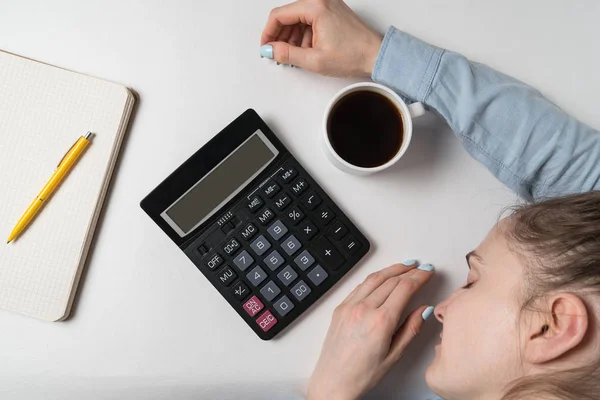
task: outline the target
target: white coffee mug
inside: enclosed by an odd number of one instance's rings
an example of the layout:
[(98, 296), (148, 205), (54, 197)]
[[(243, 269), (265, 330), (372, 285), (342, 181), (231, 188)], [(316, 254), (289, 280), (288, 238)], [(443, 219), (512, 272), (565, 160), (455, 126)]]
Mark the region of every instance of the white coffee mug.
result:
[[(326, 109), (323, 121), (323, 132), (325, 151), (328, 158), (337, 168), (347, 173), (357, 175), (367, 175), (384, 170), (395, 164), (405, 153), (411, 141), (413, 126), (412, 119), (423, 115), (425, 111), (423, 104), (419, 102), (407, 105), (400, 96), (390, 89), (380, 84), (369, 82), (361, 82), (345, 87), (336, 94), (329, 103)], [(388, 99), (396, 106), (402, 117), (403, 127), (403, 138), (402, 143), (397, 153), (387, 163), (374, 167), (362, 167), (354, 165), (346, 161), (336, 153), (330, 141), (328, 131), (328, 121), (331, 111), (336, 103), (341, 99), (350, 94), (358, 91), (369, 91), (377, 93), (384, 96)]]

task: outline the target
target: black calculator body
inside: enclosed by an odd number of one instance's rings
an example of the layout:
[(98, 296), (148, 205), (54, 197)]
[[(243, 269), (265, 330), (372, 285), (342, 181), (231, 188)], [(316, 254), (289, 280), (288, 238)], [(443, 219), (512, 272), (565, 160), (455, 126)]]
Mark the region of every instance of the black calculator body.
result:
[(283, 145), (254, 110), (249, 109), (202, 147), (170, 175), (141, 202), (141, 207), (189, 258), (255, 333), (263, 340), (271, 339), (289, 325), (323, 295), (369, 251), (370, 243), (365, 237)]

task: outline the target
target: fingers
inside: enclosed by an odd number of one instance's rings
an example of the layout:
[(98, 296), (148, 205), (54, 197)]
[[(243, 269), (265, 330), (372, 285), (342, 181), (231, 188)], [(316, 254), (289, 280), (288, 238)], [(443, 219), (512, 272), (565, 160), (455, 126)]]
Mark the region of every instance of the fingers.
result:
[(311, 48), (303, 48), (295, 46), (285, 42), (273, 42), (269, 44), (273, 46), (273, 59), (278, 62), (284, 64), (289, 64), (309, 70), (313, 70), (317, 59), (317, 51)]
[(261, 37), (261, 45), (277, 40), (282, 31), (285, 26), (295, 25), (300, 23), (308, 25), (311, 25), (313, 20), (312, 8), (309, 3), (301, 2), (295, 2), (284, 6), (275, 8), (270, 12), (270, 14)]
[[(400, 315), (405, 308), (412, 297), (433, 275), (433, 267), (428, 264), (424, 264), (409, 274), (404, 275), (389, 296), (381, 306), (389, 309), (392, 313), (392, 315), (397, 315), (400, 319)], [(429, 267), (432, 269), (428, 271)]]
[(365, 281), (358, 286), (356, 294), (353, 297), (352, 301), (358, 302), (363, 300), (388, 279), (392, 277), (401, 275), (406, 273), (413, 269), (413, 268), (404, 264), (394, 264), (394, 265), (370, 274), (365, 280)]
[(305, 28), (303, 34), (301, 45), (302, 48), (311, 48), (312, 46), (312, 39), (313, 35), (311, 26), (305, 26)]
[[(300, 46), (302, 40), (303, 34), (305, 27), (305, 25), (299, 24), (293, 26), (288, 40), (286, 41), (290, 44), (297, 47)], [(282, 41), (281, 39), (278, 41)]]
[(284, 26), (281, 31), (278, 37), (277, 36), (277, 41), (285, 42), (289, 42), (288, 41), (289, 38), (293, 27), (297, 26), (295, 25), (293, 26)]
[[(419, 333), (425, 322), (423, 312), (429, 308), (428, 306), (422, 306), (411, 313), (397, 332), (392, 339), (389, 352), (386, 361), (392, 364), (398, 361), (405, 350), (410, 343)], [(426, 319), (431, 313), (429, 315), (425, 315)]]

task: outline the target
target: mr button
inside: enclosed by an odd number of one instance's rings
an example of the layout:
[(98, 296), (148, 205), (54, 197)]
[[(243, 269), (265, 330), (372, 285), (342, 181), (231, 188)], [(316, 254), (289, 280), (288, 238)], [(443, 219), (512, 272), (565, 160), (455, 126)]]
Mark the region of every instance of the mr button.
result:
[(322, 261), (323, 265), (327, 267), (332, 270), (336, 270), (340, 268), (344, 262), (344, 258), (335, 248), (325, 237), (321, 236), (314, 242), (312, 246), (314, 254)]

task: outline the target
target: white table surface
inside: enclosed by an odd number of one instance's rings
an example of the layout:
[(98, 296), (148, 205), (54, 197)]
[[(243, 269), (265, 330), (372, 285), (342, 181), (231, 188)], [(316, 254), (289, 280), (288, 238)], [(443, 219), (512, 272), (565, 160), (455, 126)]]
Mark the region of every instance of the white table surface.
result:
[[(125, 142), (71, 319), (61, 323), (46, 323), (12, 313), (0, 312), (0, 397), (4, 399), (42, 399), (113, 398), (160, 399), (275, 398), (277, 393), (302, 388), (316, 361), (333, 309), (368, 273), (411, 256), (437, 265), (438, 275), (413, 305), (435, 304), (465, 280), (464, 254), (476, 246), (494, 222), (501, 208), (516, 199), (480, 165), (469, 158), (445, 124), (431, 114), (417, 122), (410, 151), (393, 170), (366, 178), (346, 176), (330, 165), (318, 147), (324, 105), (336, 91), (351, 81), (321, 77), (259, 59), (258, 40), (270, 8), (284, 3), (275, 0), (165, 1), (60, 1), (0, 0), (0, 49), (125, 84), (135, 89), (141, 97), (133, 125)], [(139, 201), (177, 166), (249, 106), (256, 109), (289, 148), (373, 242), (373, 252), (279, 339), (263, 343), (251, 332), (185, 256), (139, 208)], [(437, 45), (456, 50), (534, 85), (565, 109), (592, 126), (600, 127), (598, 108), (600, 57), (598, 48), (600, 5), (596, 0), (510, 0), (498, 1), (452, 0), (407, 1), (371, 0), (350, 2), (352, 7), (383, 32), (390, 23)], [(429, 393), (422, 375), (432, 356), (440, 325), (433, 321), (402, 360), (368, 398), (424, 399)]]

